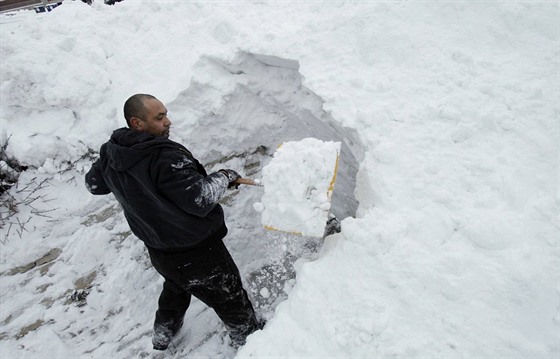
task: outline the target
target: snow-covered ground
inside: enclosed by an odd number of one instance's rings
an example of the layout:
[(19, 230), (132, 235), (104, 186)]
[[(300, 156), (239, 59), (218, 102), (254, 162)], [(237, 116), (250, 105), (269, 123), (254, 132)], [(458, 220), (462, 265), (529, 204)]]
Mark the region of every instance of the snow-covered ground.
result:
[[(8, 140), (7, 154), (30, 166), (10, 192), (19, 210), (2, 228), (0, 248), (0, 358), (199, 357), (398, 357), (483, 358), (506, 357), (556, 358), (560, 355), (559, 132), (559, 4), (554, 1), (381, 1), (377, 2), (189, 1), (124, 1), (113, 6), (67, 1), (48, 14), (22, 13), (0, 16), (1, 142)], [(319, 241), (264, 231), (253, 205), (261, 200), (262, 188), (244, 186), (224, 199), (230, 230), (226, 243), (237, 261), (259, 313), (268, 319), (265, 329), (252, 335), (238, 352), (231, 348), (219, 319), (199, 301), (193, 301), (180, 336), (166, 354), (151, 350), (150, 330), (162, 281), (151, 267), (144, 246), (132, 236), (113, 197), (93, 197), (83, 187), (83, 175), (114, 128), (123, 126), (122, 104), (132, 93), (151, 93), (167, 104), (173, 124), (171, 138), (185, 144), (210, 170), (226, 166), (256, 178), (271, 155), (270, 144), (299, 139), (302, 131), (278, 130), (274, 124), (302, 121), (310, 132), (333, 127), (332, 120), (358, 134), (352, 142), (359, 165), (354, 198), (360, 202), (355, 216), (342, 219), (342, 232)]]

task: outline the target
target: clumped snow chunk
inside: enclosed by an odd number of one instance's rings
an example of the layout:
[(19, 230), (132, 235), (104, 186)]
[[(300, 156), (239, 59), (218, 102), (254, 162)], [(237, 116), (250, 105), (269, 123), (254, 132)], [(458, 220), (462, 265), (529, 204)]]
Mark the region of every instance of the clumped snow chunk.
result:
[(330, 200), (336, 177), (337, 164), (341, 146), (340, 142), (324, 141), (312, 138), (307, 138), (300, 141), (292, 141), (284, 143), (276, 152), (270, 163), (262, 169), (263, 177), (264, 193), (261, 203), (256, 204), (254, 208), (261, 213), (261, 222), (266, 228), (298, 233), (308, 236), (320, 237), (323, 235), (331, 204)]

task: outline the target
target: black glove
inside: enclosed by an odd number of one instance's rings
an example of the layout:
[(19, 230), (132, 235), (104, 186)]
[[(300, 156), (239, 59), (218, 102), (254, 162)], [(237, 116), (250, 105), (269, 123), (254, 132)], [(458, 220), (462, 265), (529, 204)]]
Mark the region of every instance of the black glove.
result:
[(224, 174), (225, 174), (228, 179), (229, 185), (228, 183), (228, 188), (229, 188), (233, 187), (238, 188), (239, 184), (233, 183), (238, 179), (242, 177), (236, 171), (229, 169), (221, 169), (218, 171)]

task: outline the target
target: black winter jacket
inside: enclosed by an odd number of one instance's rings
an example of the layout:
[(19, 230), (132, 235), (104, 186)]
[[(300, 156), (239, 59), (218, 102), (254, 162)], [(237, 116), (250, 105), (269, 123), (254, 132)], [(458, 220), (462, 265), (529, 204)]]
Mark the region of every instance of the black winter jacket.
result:
[(164, 251), (178, 250), (191, 248), (206, 239), (221, 239), (228, 233), (224, 220), (224, 213), (218, 202), (228, 187), (228, 177), (218, 171), (208, 175), (202, 166), (185, 147), (168, 139), (134, 131), (127, 128), (115, 130), (108, 142), (102, 145), (99, 159), (95, 162), (85, 178), (87, 188), (93, 194), (107, 194), (112, 192), (122, 207), (126, 218), (133, 233), (149, 247)]

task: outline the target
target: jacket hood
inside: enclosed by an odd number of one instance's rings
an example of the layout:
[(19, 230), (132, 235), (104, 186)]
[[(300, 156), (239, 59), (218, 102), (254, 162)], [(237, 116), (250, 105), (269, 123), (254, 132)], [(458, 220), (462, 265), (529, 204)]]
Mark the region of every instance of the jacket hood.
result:
[(106, 155), (110, 166), (117, 171), (124, 171), (135, 165), (139, 161), (147, 156), (155, 150), (164, 147), (174, 147), (181, 146), (170, 140), (164, 137), (157, 137), (153, 135), (139, 132), (126, 128), (121, 128), (114, 131), (110, 139), (106, 144)]

